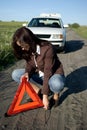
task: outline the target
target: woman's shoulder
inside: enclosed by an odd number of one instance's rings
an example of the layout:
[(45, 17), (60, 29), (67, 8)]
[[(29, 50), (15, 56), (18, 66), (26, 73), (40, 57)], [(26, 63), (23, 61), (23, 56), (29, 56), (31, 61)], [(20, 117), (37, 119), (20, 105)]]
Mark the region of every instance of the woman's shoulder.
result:
[(51, 48), (53, 48), (53, 45), (48, 41), (44, 41), (46, 40), (42, 41), (41, 46), (41, 47), (45, 49), (46, 47), (46, 49)]
[(47, 43), (40, 47), (41, 56), (42, 55), (47, 55), (45, 54), (49, 55), (53, 55), (54, 54), (54, 50), (53, 45), (49, 42), (44, 42)]

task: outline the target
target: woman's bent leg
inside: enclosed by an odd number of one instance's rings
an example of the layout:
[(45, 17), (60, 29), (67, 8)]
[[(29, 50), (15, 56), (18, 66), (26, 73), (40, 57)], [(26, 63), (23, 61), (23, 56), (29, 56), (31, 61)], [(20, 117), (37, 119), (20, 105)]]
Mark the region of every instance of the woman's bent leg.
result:
[(51, 100), (51, 102), (52, 104), (50, 105), (54, 105), (54, 107), (58, 106), (59, 94), (59, 93), (63, 90), (65, 82), (65, 79), (64, 75), (56, 74), (52, 76), (49, 80), (49, 85), (50, 89), (54, 94)]
[(64, 75), (56, 74), (54, 74), (49, 80), (49, 86), (51, 91), (55, 93), (60, 93), (64, 87), (65, 82), (65, 78)]
[(13, 71), (12, 74), (12, 79), (17, 82), (20, 83), (20, 79), (23, 74), (25, 73), (25, 69), (17, 69)]

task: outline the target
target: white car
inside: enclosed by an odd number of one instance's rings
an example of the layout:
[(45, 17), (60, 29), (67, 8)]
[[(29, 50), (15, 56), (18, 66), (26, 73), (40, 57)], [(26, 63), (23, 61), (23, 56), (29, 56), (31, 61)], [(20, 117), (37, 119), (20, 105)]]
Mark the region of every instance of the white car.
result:
[(31, 20), (27, 26), (37, 37), (42, 39), (50, 41), (56, 48), (57, 50), (61, 50), (63, 51), (65, 46), (66, 40), (66, 33), (61, 17), (59, 14), (42, 14), (38, 17), (35, 17), (31, 19)]

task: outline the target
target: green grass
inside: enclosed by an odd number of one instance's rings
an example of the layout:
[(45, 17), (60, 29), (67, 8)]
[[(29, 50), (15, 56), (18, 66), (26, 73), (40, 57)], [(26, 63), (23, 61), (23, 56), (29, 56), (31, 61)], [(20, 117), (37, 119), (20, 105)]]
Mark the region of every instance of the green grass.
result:
[(12, 48), (11, 45), (12, 37), (17, 28), (21, 27), (24, 22), (0, 22), (0, 71), (4, 69), (10, 65), (12, 65), (16, 60), (13, 54)]
[(81, 26), (78, 28), (74, 28), (74, 32), (75, 31), (83, 38), (87, 39), (87, 26)]
[(12, 38), (13, 33), (17, 30), (16, 29), (22, 26), (22, 22), (0, 22), (0, 44), (4, 43), (2, 44), (10, 43)]

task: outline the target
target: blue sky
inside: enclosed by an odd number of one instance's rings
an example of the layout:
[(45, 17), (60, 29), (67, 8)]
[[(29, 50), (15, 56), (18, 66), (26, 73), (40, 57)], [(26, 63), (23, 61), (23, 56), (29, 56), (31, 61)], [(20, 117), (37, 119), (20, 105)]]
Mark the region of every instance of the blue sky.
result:
[(87, 25), (87, 0), (59, 0), (61, 1), (57, 0), (0, 0), (0, 20), (5, 21), (13, 21), (11, 20), (20, 21), (30, 21), (31, 18), (38, 15), (42, 13), (60, 13), (62, 17), (64, 24), (69, 24), (69, 23), (71, 24), (75, 22), (79, 23), (81, 25)]

